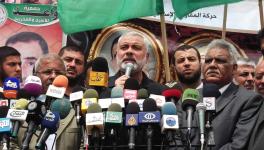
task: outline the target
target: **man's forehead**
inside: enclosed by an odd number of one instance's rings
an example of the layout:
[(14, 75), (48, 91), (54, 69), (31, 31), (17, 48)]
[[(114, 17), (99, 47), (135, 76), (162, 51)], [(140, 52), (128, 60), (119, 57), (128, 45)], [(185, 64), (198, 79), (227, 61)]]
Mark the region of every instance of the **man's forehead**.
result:
[(177, 57), (177, 56), (181, 55), (179, 54), (184, 55), (193, 56), (197, 56), (197, 52), (192, 48), (187, 50), (182, 50), (176, 51), (174, 55), (175, 57), (176, 59)]
[(117, 43), (137, 43), (144, 44), (144, 38), (138, 35), (127, 35), (125, 36), (120, 38), (119, 42)]

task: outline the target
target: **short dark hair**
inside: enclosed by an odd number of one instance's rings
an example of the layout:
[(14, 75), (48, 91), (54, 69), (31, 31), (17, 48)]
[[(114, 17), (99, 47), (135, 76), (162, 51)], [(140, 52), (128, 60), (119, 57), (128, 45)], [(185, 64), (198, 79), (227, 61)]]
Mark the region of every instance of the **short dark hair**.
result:
[(5, 61), (6, 57), (11, 56), (21, 56), (21, 55), (15, 48), (7, 46), (4, 46), (0, 47), (0, 64), (1, 66), (4, 61)]
[(115, 44), (117, 44), (120, 37), (121, 36), (119, 36), (115, 38), (112, 43), (111, 47), (110, 51), (111, 49), (111, 59), (113, 60), (114, 59), (116, 54), (113, 54), (113, 51), (112, 51)]
[(65, 46), (61, 48), (58, 54), (60, 56), (62, 56), (63, 55), (65, 51), (70, 51), (79, 52), (83, 55), (85, 55), (83, 50), (79, 47), (75, 46), (70, 46), (72, 45), (68, 46), (70, 45), (66, 46)]
[(14, 35), (8, 38), (8, 39), (5, 44), (6, 45), (13, 44), (19, 42), (23, 42), (38, 41), (39, 44), (42, 50), (43, 54), (47, 54), (48, 52), (48, 45), (46, 41), (45, 41), (43, 37), (38, 34), (34, 32), (21, 32), (19, 33)]
[(183, 45), (182, 45), (177, 48), (176, 49), (173, 54), (173, 57), (171, 59), (171, 64), (174, 64), (175, 66), (175, 53), (178, 51), (185, 51), (190, 49), (194, 49), (196, 51), (198, 59), (199, 59), (199, 63), (201, 61), (201, 57), (199, 52), (198, 49), (193, 46), (185, 44)]

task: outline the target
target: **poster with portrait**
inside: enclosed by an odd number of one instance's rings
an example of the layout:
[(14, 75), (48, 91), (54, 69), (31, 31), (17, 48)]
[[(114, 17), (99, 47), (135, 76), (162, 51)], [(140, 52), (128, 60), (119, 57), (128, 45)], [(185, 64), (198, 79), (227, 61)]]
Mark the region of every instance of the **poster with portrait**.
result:
[(118, 64), (117, 66), (115, 58), (116, 52), (116, 46), (115, 48), (118, 38), (124, 33), (130, 31), (135, 31), (139, 32), (146, 37), (148, 44), (149, 59), (147, 63), (144, 67), (143, 70), (149, 78), (150, 78), (156, 81), (160, 81), (161, 79), (163, 64), (162, 58), (162, 54), (163, 50), (159, 40), (150, 32), (146, 29), (136, 25), (128, 23), (121, 23), (109, 27), (102, 30), (100, 34), (98, 34), (98, 35), (92, 46), (90, 50), (89, 59), (93, 59), (98, 56), (106, 58), (108, 62), (109, 70), (109, 76), (113, 76), (119, 69)]
[(36, 61), (41, 55), (52, 52), (57, 53), (62, 45), (62, 37), (63, 33), (58, 20), (57, 13), (57, 7), (50, 5), (44, 5), (22, 4), (0, 4), (0, 45), (3, 46), (5, 45), (13, 47), (18, 50), (21, 54), (22, 66), (22, 76), (23, 82), (28, 75), (32, 75), (33, 68)]

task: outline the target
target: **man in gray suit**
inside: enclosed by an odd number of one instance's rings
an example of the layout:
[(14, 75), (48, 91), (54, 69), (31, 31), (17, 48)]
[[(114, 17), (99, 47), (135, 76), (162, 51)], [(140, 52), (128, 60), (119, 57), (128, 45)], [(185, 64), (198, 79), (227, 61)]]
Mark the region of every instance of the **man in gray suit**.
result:
[[(216, 99), (216, 111), (212, 117), (212, 128), (214, 135), (215, 146), (211, 149), (220, 150), (246, 149), (248, 145), (249, 138), (256, 122), (257, 117), (257, 113), (262, 103), (263, 99), (261, 96), (251, 91), (246, 90), (244, 87), (240, 87), (236, 85), (232, 82), (233, 78), (233, 74), (237, 67), (236, 62), (236, 50), (234, 46), (228, 42), (222, 39), (218, 39), (212, 41), (207, 48), (207, 52), (205, 56), (205, 62), (202, 69), (203, 74), (205, 83), (212, 83), (217, 84), (220, 88), (221, 96)], [(199, 138), (195, 138), (194, 141), (199, 143)]]

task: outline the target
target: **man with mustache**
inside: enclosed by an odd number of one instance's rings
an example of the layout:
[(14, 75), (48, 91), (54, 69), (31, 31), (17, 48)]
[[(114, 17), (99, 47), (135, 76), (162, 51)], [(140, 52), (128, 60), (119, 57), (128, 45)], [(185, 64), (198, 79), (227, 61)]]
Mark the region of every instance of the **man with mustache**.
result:
[(3, 88), (3, 82), (5, 79), (6, 78), (11, 77), (15, 77), (21, 80), (21, 78), (22, 74), (20, 53), (15, 49), (11, 47), (7, 46), (4, 46), (0, 47), (0, 92), (3, 92), (2, 86)]
[(58, 54), (62, 59), (63, 60), (66, 67), (66, 76), (67, 76), (69, 80), (69, 84), (67, 89), (65, 94), (69, 96), (72, 92), (72, 88), (77, 85), (82, 85), (84, 84), (84, 80), (83, 76), (85, 61), (84, 55), (84, 51), (78, 47), (74, 46), (66, 46), (62, 48), (61, 49)]
[(239, 58), (237, 62), (237, 68), (234, 75), (234, 82), (244, 87), (249, 90), (254, 90), (254, 85), (255, 67), (255, 63), (249, 59), (245, 58)]
[(199, 52), (195, 47), (188, 45), (182, 45), (176, 49), (171, 61), (174, 65), (174, 66), (178, 80), (178, 82), (169, 83), (165, 84), (172, 88), (175, 87), (181, 87), (183, 91), (188, 88), (201, 88), (202, 86), (201, 77), (201, 57)]
[[(222, 39), (216, 39), (211, 42), (207, 47), (207, 52), (205, 56), (205, 61), (202, 70), (204, 78), (205, 83), (212, 83), (217, 84), (220, 88), (219, 90), (221, 94), (215, 101), (216, 105), (216, 110), (211, 119), (212, 123), (212, 128), (214, 135), (215, 146), (212, 147), (213, 150), (217, 150), (246, 149), (248, 145), (250, 135), (253, 130), (255, 124), (257, 119), (257, 113), (262, 103), (263, 99), (260, 95), (252, 91), (247, 90), (244, 88), (234, 84), (232, 81), (234, 72), (237, 68), (236, 61), (237, 52), (234, 46), (228, 42)], [(199, 143), (199, 131), (195, 130), (197, 131), (193, 142), (197, 144)]]

